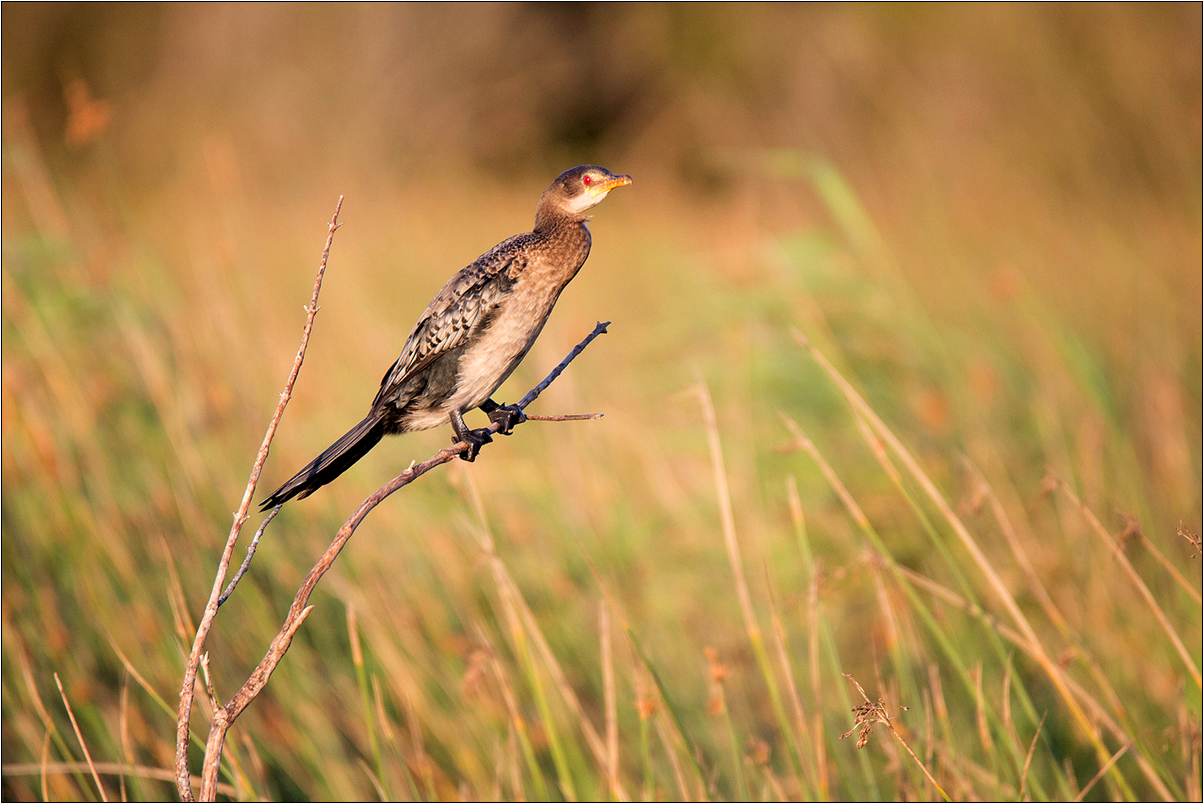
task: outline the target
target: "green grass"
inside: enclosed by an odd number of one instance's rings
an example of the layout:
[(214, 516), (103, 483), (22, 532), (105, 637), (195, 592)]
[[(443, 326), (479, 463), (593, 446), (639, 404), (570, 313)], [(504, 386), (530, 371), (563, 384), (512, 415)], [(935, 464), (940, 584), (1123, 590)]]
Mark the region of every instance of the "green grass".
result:
[[(1086, 799), (1200, 798), (1200, 560), (1177, 530), (1201, 532), (1201, 407), (1198, 278), (1173, 255), (1199, 253), (1198, 218), (1177, 206), (1155, 235), (1139, 224), (1161, 209), (1134, 199), (1131, 231), (1105, 226), (1128, 199), (1083, 192), (1084, 210), (1063, 217), (1055, 178), (976, 208), (998, 212), (990, 222), (947, 205), (939, 183), (904, 216), (881, 215), (890, 177), (874, 183), (806, 150), (782, 148), (714, 158), (770, 206), (774, 222), (750, 225), (741, 201), (658, 178), (622, 191), (597, 211), (593, 255), (502, 397), (515, 401), (601, 318), (614, 323), (531, 409), (539, 413), (605, 412), (601, 421), (527, 424), (470, 465), (453, 462), (386, 500), (365, 522), (310, 600), (315, 607), (269, 684), (230, 732), (223, 767), (224, 794), (243, 799), (942, 799), (919, 762), (951, 798), (1072, 799), (1120, 752)], [(101, 775), (107, 798), (171, 799), (175, 788), (151, 771), (172, 768), (177, 685), (225, 534), (296, 345), (328, 211), (315, 199), (289, 204), (218, 182), (198, 201), (189, 182), (153, 192), (123, 186), (115, 154), (93, 153), (100, 177), (90, 184), (37, 166), (37, 150), (18, 133), (6, 133), (3, 274), (3, 798), (100, 798), (53, 678), (57, 672), (93, 760), (142, 766), (138, 773)], [(470, 241), (450, 211), (424, 206), (431, 188), (347, 199), (306, 364), (268, 461), (258, 499), (357, 419), (417, 313), (451, 268), (527, 222), (525, 186), (470, 201), (443, 186), (448, 204), (482, 203)], [(350, 511), (371, 491), (448, 440), (443, 430), (388, 441), (315, 498), (288, 504), (266, 533), (251, 571), (218, 616), (208, 647), (217, 696), (229, 698), (262, 656), (303, 576)], [(886, 707), (899, 738), (881, 723), (858, 750), (853, 708), (863, 701), (846, 673)], [(1115, 538), (1137, 523), (1122, 551), (1188, 655), (1186, 660), (1091, 520)], [(199, 770), (208, 704), (197, 703), (191, 766)]]

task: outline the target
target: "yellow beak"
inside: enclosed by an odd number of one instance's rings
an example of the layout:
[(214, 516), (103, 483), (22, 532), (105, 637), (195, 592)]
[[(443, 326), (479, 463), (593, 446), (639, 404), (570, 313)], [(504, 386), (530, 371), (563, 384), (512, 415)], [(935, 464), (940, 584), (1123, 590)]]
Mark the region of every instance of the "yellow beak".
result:
[(632, 179), (626, 175), (618, 175), (594, 185), (591, 189), (594, 193), (605, 193), (618, 187), (632, 184)]

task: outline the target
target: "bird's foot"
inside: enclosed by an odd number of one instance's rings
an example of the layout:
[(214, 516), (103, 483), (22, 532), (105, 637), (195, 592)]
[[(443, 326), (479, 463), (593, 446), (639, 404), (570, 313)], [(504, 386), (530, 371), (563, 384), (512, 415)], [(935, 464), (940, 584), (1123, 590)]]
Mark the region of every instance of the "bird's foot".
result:
[(473, 430), (467, 430), (453, 437), (453, 442), (458, 443), (462, 441), (468, 444), (468, 449), (458, 454), (461, 459), (472, 463), (479, 453), (482, 446), (492, 441), (491, 435), (487, 428)]
[(502, 435), (512, 435), (513, 427), (526, 421), (527, 417), (521, 408), (516, 404), (498, 406), (487, 413), (491, 421), (500, 425), (498, 433)]

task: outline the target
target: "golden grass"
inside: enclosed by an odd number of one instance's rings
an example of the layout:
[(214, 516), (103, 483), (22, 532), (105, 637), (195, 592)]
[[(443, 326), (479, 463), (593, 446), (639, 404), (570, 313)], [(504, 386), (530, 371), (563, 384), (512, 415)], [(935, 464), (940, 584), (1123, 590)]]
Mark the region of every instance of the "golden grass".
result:
[[(575, 90), (577, 52), (549, 65), (542, 99), (651, 75), (634, 111), (592, 144), (548, 139), (547, 162), (596, 161), (634, 175), (637, 184), (596, 211), (593, 254), (507, 390), (530, 387), (596, 319), (615, 323), (537, 403), (537, 414), (604, 412), (602, 420), (529, 424), (470, 466), (446, 466), (376, 508), (310, 600), (314, 607), (270, 684), (230, 734), (219, 793), (230, 798), (781, 799), (1198, 798), (1200, 787), (1200, 631), (1201, 432), (1199, 47), (1178, 9), (895, 9), (661, 9), (594, 8), (567, 23), (624, 36), (629, 73), (606, 51), (599, 86)], [(451, 271), (525, 224), (552, 167), (505, 150), (552, 131), (531, 100), (517, 100), (486, 136), (477, 122), (491, 97), (516, 98), (532, 72), (508, 60), (465, 83), (418, 57), (456, 10), (357, 10), (340, 23), (283, 10), (157, 11), (166, 62), (146, 85), (74, 87), (72, 141), (29, 82), (35, 63), (12, 22), (38, 43), (49, 19), (5, 8), (6, 82), (3, 148), (3, 794), (5, 799), (169, 798), (176, 690), (224, 533), (291, 359), (329, 203), (347, 193), (308, 360), (264, 471), (283, 479), (356, 419), (422, 306)], [(195, 726), (212, 716), (205, 685), (224, 701), (260, 659), (301, 578), (348, 511), (384, 480), (447, 442), (446, 432), (390, 440), (314, 498), (286, 506), (266, 534), (248, 576), (217, 618)], [(280, 30), (281, 42), (304, 42), (313, 24), (345, 63), (345, 97), (315, 99), (323, 119), (301, 114), (287, 87), (335, 80), (317, 66), (231, 56), (255, 78), (222, 84), (214, 43)], [(557, 40), (557, 21), (531, 10), (487, 8), (455, 56), (468, 65), (503, 32), (530, 44)], [(900, 738), (876, 732), (862, 749), (840, 739), (857, 721), (846, 673), (860, 680)], [(109, 23), (141, 37), (135, 12)], [(390, 30), (415, 49), (396, 63)]]

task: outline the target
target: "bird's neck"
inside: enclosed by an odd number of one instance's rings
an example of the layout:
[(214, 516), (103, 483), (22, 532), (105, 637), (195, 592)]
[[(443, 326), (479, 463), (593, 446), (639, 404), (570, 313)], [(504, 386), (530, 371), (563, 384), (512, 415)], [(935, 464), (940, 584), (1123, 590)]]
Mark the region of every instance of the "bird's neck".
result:
[(533, 231), (537, 234), (548, 233), (558, 230), (571, 231), (583, 228), (583, 225), (589, 216), (567, 212), (561, 207), (540, 201), (536, 214), (535, 225)]

